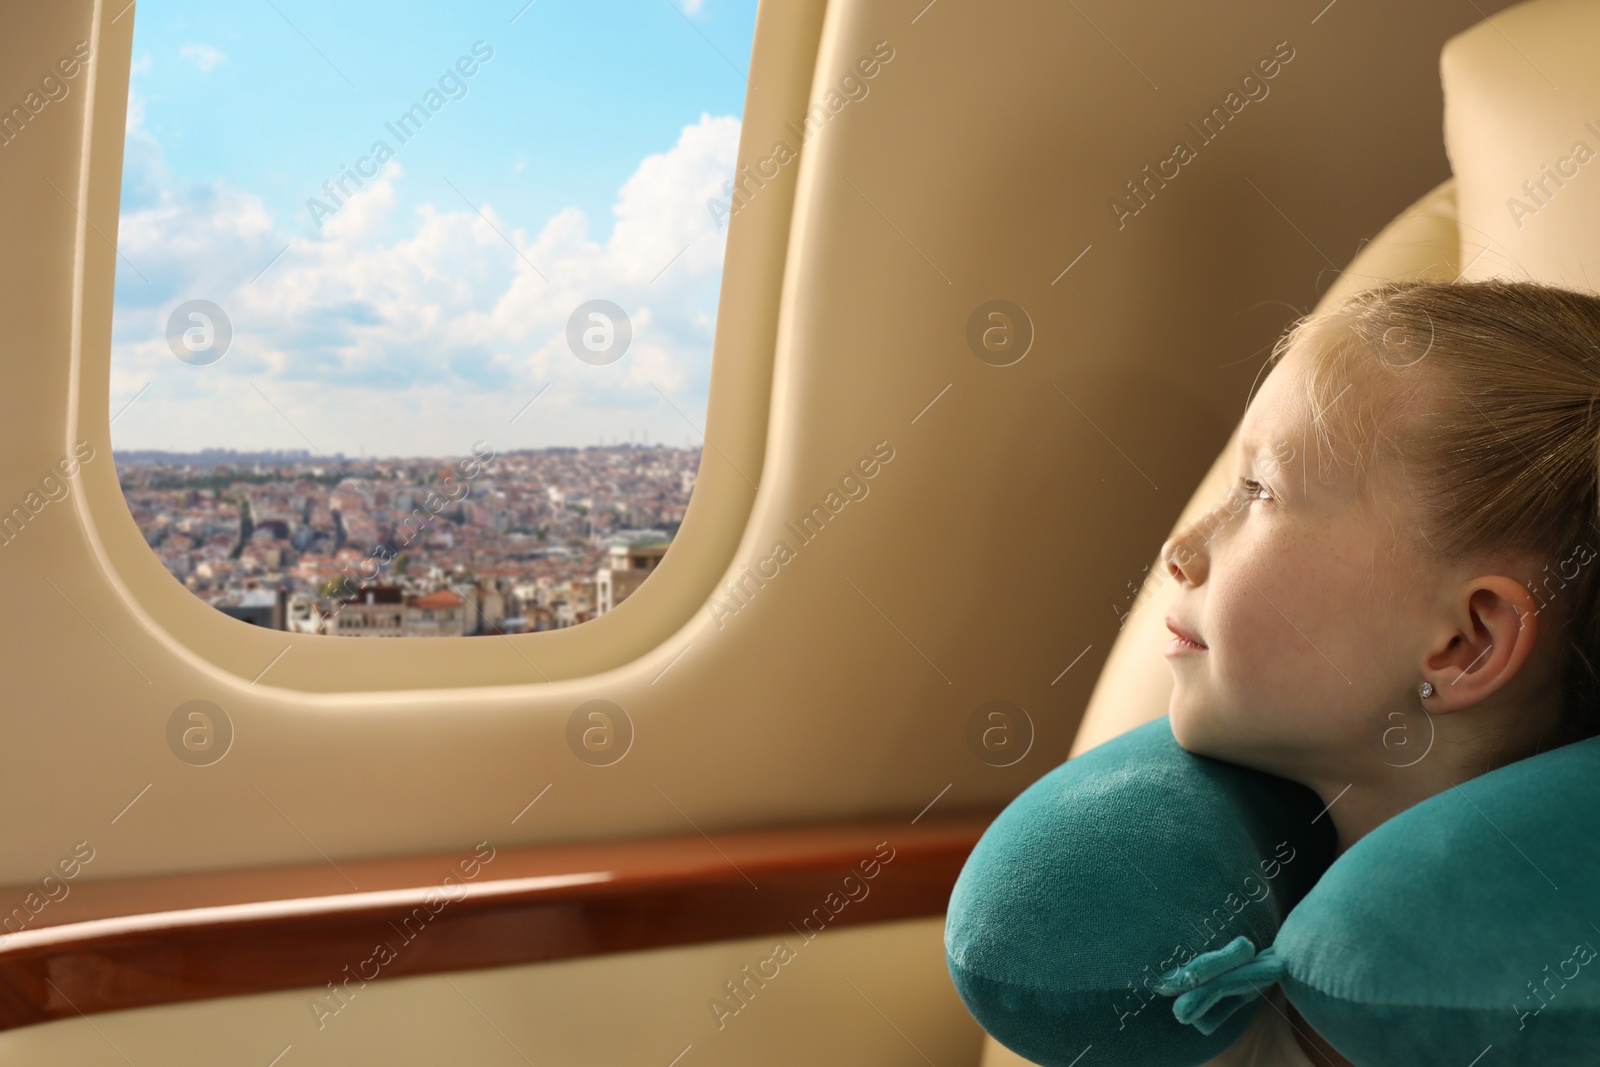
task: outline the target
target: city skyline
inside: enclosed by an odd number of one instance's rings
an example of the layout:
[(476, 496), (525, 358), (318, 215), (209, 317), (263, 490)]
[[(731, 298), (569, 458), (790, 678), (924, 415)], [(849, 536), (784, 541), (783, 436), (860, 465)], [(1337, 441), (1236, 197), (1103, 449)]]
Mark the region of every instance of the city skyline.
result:
[(501, 453), (480, 440), (462, 457), (370, 458), (232, 453), (118, 455), (118, 478), (131, 514), (158, 561), (187, 589), (220, 611), (256, 625), (299, 632), (367, 636), (433, 636), (536, 631), (574, 626), (603, 614), (633, 592), (666, 553), (682, 522), (697, 475), (701, 450), (657, 445), (569, 446)]

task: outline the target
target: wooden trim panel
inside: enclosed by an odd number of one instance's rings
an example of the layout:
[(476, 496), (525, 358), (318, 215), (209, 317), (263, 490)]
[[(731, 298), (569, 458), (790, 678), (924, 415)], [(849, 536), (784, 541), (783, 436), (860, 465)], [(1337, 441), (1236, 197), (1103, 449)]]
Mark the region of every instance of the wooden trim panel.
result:
[(771, 934), (802, 938), (833, 927), (941, 915), (965, 858), (1000, 809), (938, 818), (875, 820), (661, 839), (497, 849), (487, 841), (450, 853), (281, 868), (72, 883), (60, 900), (48, 900), (37, 885), (0, 889), (0, 907), (31, 901), (24, 929), (0, 935), (0, 1030), (81, 1014), (305, 987), (338, 989), (384, 978), (511, 965)]

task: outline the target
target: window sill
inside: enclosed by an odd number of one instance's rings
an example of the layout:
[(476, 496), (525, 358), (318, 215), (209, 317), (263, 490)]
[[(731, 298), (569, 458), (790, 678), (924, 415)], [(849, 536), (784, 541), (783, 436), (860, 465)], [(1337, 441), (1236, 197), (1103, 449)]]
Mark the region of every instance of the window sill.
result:
[[(64, 899), (44, 905), (25, 930), (0, 936), (0, 1030), (89, 1013), (296, 988), (358, 987), (366, 980), (523, 964), (772, 934), (809, 940), (819, 929), (942, 915), (960, 868), (998, 810), (918, 820), (878, 819), (702, 836), (498, 849), (487, 843), (454, 853), (301, 866), (78, 883)], [(22, 901), (38, 885), (4, 889), (3, 901)], [(341, 1003), (327, 991), (330, 1011)]]

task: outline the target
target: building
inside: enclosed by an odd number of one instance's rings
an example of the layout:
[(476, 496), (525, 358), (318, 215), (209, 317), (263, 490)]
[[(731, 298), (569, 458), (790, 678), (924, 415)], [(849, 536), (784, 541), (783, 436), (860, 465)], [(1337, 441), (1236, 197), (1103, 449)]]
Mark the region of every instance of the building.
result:
[(358, 589), (355, 598), (348, 600), (334, 600), (334, 609), (327, 619), (325, 633), (336, 636), (399, 637), (406, 634), (406, 606), (402, 587), (393, 585), (376, 585)]
[(224, 614), (252, 625), (281, 630), (286, 628), (286, 614), (287, 592), (282, 589), (257, 587), (238, 591), (212, 602), (213, 606)]
[(300, 592), (289, 599), (286, 621), (286, 627), (290, 632), (319, 634), (325, 632), (329, 620), (315, 596)]
[(599, 569), (595, 578), (594, 615), (604, 615), (634, 592), (658, 565), (669, 547), (669, 542), (659, 542), (615, 544), (610, 547), (608, 565)]
[(404, 635), (412, 637), (429, 637), (462, 636), (468, 633), (470, 628), (467, 621), (468, 606), (461, 596), (447, 589), (411, 599), (405, 604), (404, 619)]
[(514, 606), (509, 595), (499, 590), (496, 583), (491, 581), (488, 585), (474, 587), (472, 591), (474, 603), (468, 605), (469, 613), (466, 632), (495, 632), (502, 622), (515, 613)]

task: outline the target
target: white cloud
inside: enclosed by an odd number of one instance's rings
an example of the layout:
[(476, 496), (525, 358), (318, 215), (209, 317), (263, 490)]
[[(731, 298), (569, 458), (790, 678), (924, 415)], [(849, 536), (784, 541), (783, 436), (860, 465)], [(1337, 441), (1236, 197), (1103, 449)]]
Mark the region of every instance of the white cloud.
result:
[(202, 73), (207, 73), (220, 64), (226, 61), (226, 55), (211, 45), (203, 44), (188, 44), (179, 49), (180, 56), (193, 62)]
[[(148, 283), (124, 269), (119, 277), (113, 341), (113, 413), (148, 381), (152, 386), (115, 424), (117, 448), (306, 448), (353, 453), (456, 454), (481, 437), (501, 448), (594, 443), (649, 426), (652, 440), (698, 444), (683, 415), (702, 426), (726, 228), (717, 228), (706, 205), (732, 171), (740, 127), (736, 117), (706, 115), (683, 129), (671, 149), (645, 157), (616, 195), (613, 233), (603, 244), (590, 238), (588, 218), (575, 207), (556, 213), (533, 234), (512, 224), (498, 205), (422, 204), (402, 214), (409, 174), (392, 160), (313, 235), (305, 236), (305, 218), (275, 219), (258, 196), (224, 182), (187, 186), (168, 175), (136, 101), (129, 108), (130, 188), (146, 190), (142, 204), (124, 209), (118, 247)], [(232, 348), (220, 362), (199, 368), (174, 359), (165, 339), (166, 321), (179, 302), (210, 299), (226, 310), (235, 331)], [(624, 307), (634, 328), (631, 346), (615, 364), (593, 367), (567, 349), (566, 324), (577, 305), (599, 297)], [(550, 387), (514, 427), (508, 420), (547, 383)]]

